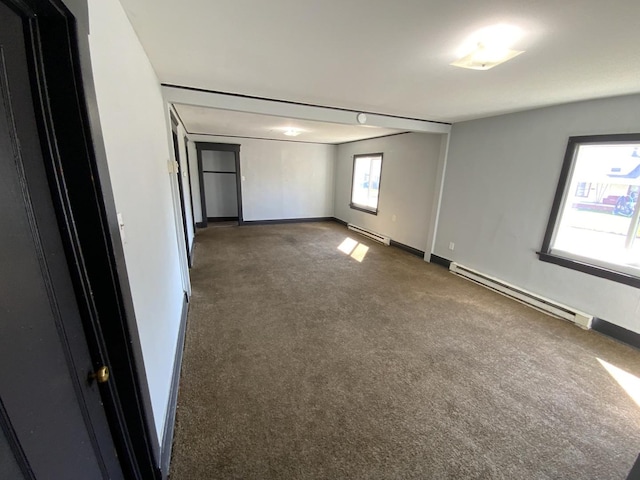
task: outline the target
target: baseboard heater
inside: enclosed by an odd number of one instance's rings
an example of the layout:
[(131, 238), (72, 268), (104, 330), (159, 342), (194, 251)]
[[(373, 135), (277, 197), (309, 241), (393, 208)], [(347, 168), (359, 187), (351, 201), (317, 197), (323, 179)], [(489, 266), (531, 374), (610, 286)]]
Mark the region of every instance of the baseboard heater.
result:
[(372, 239), (386, 245), (390, 245), (390, 237), (385, 236), (364, 228), (359, 226), (354, 225), (349, 223), (347, 226), (350, 230)]
[(503, 281), (453, 262), (450, 265), (450, 271), (455, 274), (467, 279), (538, 310), (558, 318), (565, 319), (570, 321), (583, 329), (590, 329), (593, 320), (593, 316), (576, 310), (572, 308), (515, 286)]

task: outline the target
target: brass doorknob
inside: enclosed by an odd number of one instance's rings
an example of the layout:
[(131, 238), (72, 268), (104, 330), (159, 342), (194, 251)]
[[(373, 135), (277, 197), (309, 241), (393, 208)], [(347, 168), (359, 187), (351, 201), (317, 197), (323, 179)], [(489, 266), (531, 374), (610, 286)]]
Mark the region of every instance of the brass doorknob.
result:
[(95, 379), (98, 383), (104, 383), (108, 381), (109, 377), (109, 370), (107, 366), (103, 366), (93, 373), (92, 372), (89, 376), (90, 381)]

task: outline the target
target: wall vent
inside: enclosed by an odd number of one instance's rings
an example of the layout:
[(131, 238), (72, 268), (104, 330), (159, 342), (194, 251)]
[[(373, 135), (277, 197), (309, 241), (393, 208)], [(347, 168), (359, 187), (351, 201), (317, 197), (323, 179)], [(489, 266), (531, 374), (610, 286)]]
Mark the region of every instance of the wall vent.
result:
[(349, 223), (347, 226), (350, 230), (372, 239), (386, 245), (390, 245), (390, 238), (386, 236), (382, 235), (359, 226), (354, 225)]
[(451, 272), (468, 280), (472, 281), (531, 307), (555, 317), (568, 320), (580, 327), (584, 329), (590, 329), (593, 320), (593, 316), (576, 310), (572, 308), (541, 296), (520, 288), (498, 279), (453, 262), (449, 266)]

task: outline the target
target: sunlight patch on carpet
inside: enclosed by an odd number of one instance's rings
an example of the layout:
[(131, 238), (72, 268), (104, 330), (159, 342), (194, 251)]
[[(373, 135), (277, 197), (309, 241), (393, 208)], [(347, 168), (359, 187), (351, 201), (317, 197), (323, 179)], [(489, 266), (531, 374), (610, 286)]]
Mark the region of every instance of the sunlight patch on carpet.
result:
[(627, 372), (597, 357), (598, 361), (616, 381), (634, 401), (640, 407), (640, 379), (634, 375)]
[(338, 250), (339, 250), (357, 261), (361, 263), (364, 259), (369, 249), (369, 247), (349, 237), (348, 237), (338, 246)]

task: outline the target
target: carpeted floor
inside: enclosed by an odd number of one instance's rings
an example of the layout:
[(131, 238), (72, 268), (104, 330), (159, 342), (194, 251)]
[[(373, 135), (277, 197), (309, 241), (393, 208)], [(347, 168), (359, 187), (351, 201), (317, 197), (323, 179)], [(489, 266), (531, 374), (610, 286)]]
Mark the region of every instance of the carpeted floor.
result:
[[(640, 352), (599, 335), (547, 316), (455, 276), (399, 249), (378, 245), (333, 222), (207, 229), (198, 233), (192, 280), (193, 289), (178, 403), (177, 421), (170, 480), (241, 479), (624, 479), (640, 450), (640, 409), (604, 367), (610, 364), (640, 377)], [(337, 249), (348, 236), (370, 248), (361, 262)]]

